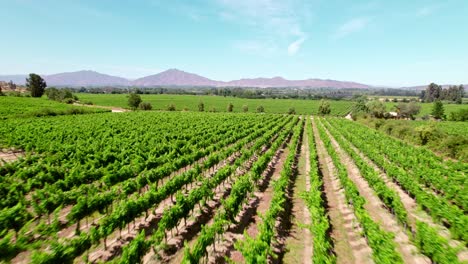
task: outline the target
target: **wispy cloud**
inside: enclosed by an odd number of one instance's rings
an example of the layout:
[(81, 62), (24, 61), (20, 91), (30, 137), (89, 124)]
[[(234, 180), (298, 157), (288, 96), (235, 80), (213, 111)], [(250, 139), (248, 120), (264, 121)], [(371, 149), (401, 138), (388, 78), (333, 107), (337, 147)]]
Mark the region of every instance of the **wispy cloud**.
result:
[(333, 35), (334, 40), (335, 39), (340, 39), (352, 34), (355, 33), (359, 32), (366, 28), (372, 20), (371, 18), (367, 17), (358, 17), (350, 20), (349, 20), (340, 26)]
[(417, 10), (416, 15), (419, 17), (423, 17), (431, 15), (437, 11), (441, 7), (438, 5), (430, 5), (422, 7)]
[(306, 39), (306, 37), (302, 37), (297, 40), (291, 43), (288, 47), (288, 54), (292, 56), (293, 55), (294, 55), (298, 52), (301, 47), (301, 46)]
[(259, 55), (264, 57), (268, 57), (277, 52), (278, 48), (276, 44), (273, 41), (269, 40), (264, 40), (259, 39), (255, 40), (243, 40), (235, 41), (232, 46), (236, 49), (249, 54), (254, 55)]
[[(311, 10), (312, 10), (307, 1), (289, 0), (216, 0), (219, 8), (219, 17), (229, 22), (243, 25), (255, 30), (261, 38), (271, 39), (280, 44), (280, 46), (284, 45), (283, 49), (288, 51), (288, 54), (292, 55), (298, 52), (302, 44), (307, 38), (304, 28), (308, 23), (312, 15)], [(291, 43), (292, 39), (295, 42)]]

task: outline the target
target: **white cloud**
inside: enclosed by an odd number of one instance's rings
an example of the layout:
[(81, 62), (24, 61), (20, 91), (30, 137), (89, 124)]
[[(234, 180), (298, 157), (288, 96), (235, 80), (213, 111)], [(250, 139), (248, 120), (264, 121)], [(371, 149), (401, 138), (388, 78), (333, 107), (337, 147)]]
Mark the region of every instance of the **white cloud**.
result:
[[(220, 18), (231, 23), (241, 24), (239, 25), (247, 26), (257, 32), (257, 35), (261, 38), (271, 39), (280, 46), (283, 45), (285, 50), (287, 43), (291, 43), (287, 48), (289, 53), (292, 44), (293, 53), (297, 52), (301, 44), (306, 40), (307, 35), (304, 31), (312, 15), (310, 4), (306, 1), (292, 0), (216, 0), (219, 10), (218, 14)], [(294, 39), (297, 40), (292, 43), (290, 42)]]
[(306, 39), (305, 37), (302, 37), (297, 40), (291, 43), (288, 47), (288, 54), (292, 56), (293, 55), (294, 55), (298, 52), (301, 47), (301, 46)]
[(235, 41), (233, 45), (234, 48), (243, 52), (253, 55), (258, 55), (266, 57), (270, 56), (278, 50), (278, 48), (274, 42), (269, 40), (242, 40), (240, 41)]
[(359, 18), (354, 18), (346, 22), (339, 27), (333, 36), (333, 38), (338, 39), (343, 38), (351, 34), (356, 33), (362, 30), (367, 27), (372, 20), (373, 19), (371, 19), (367, 17), (357, 17)]
[(427, 6), (421, 7), (421, 8), (417, 10), (416, 14), (418, 17), (422, 17), (431, 15), (436, 12), (439, 8), (439, 6), (433, 5), (429, 5), (431, 6)]

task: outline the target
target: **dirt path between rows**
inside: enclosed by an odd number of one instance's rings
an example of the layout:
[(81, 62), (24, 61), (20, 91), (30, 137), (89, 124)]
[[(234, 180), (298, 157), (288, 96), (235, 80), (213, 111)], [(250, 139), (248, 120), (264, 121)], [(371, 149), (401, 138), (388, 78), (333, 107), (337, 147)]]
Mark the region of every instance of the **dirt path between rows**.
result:
[[(462, 246), (462, 242), (451, 239), (449, 230), (445, 227), (441, 225), (436, 223), (432, 220), (431, 216), (424, 211), (419, 208), (415, 200), (407, 193), (396, 183), (380, 168), (370, 159), (350, 142), (342, 136), (343, 140), (349, 142), (352, 149), (365, 161), (376, 171), (377, 171), (388, 187), (396, 191), (402, 202), (408, 214), (408, 218), (411, 225), (414, 230), (416, 226), (416, 221), (424, 222), (429, 225), (437, 229), (439, 234), (446, 239), (448, 239), (451, 246), (456, 247)], [(465, 247), (459, 252), (458, 257), (460, 261), (468, 261), (468, 249)]]
[(119, 107), (109, 106), (91, 105), (86, 104), (74, 103), (73, 105), (85, 107), (96, 108), (107, 109), (112, 111), (110, 112), (117, 113), (126, 112), (130, 112), (131, 110)]
[(5, 163), (13, 162), (17, 160), (18, 158), (23, 157), (24, 157), (25, 153), (24, 151), (15, 149), (0, 149), (0, 166), (1, 166)]
[(318, 154), (319, 166), (323, 176), (324, 188), (328, 208), (327, 209), (329, 215), (332, 228), (331, 235), (335, 246), (334, 250), (337, 257), (337, 263), (341, 264), (357, 263), (355, 264), (370, 263), (374, 263), (371, 256), (372, 251), (364, 237), (361, 235), (363, 232), (362, 227), (360, 227), (352, 209), (346, 200), (344, 191), (336, 174), (336, 169), (331, 158), (325, 148), (324, 144), (319, 135), (316, 125), (315, 120), (312, 119), (313, 129)]
[(420, 254), (414, 254), (419, 251), (412, 243), (406, 232), (398, 223), (397, 218), (385, 209), (384, 205), (371, 188), (361, 174), (359, 169), (352, 159), (341, 147), (335, 139), (325, 127), (325, 130), (335, 150), (339, 156), (342, 164), (344, 164), (348, 172), (348, 176), (354, 183), (358, 189), (359, 193), (367, 202), (364, 206), (373, 220), (378, 223), (386, 231), (395, 234), (394, 241), (396, 242), (397, 248), (401, 255), (405, 263), (416, 264), (427, 264), (431, 263), (430, 259)]
[(299, 161), (298, 165), (299, 171), (294, 186), (292, 212), (293, 219), (291, 220), (293, 224), (288, 238), (286, 241), (287, 249), (283, 259), (284, 263), (295, 263), (312, 264), (313, 244), (309, 227), (311, 223), (310, 214), (305, 202), (301, 197), (301, 194), (305, 191), (310, 191), (310, 180), (309, 175), (311, 170), (309, 160), (310, 153), (309, 152), (308, 137), (305, 129), (304, 132)]
[(269, 208), (273, 192), (272, 182), (280, 177), (280, 173), (287, 155), (286, 143), (284, 143), (276, 153), (268, 165), (268, 166), (262, 176), (262, 180), (259, 185), (257, 191), (255, 191), (250, 199), (243, 207), (236, 219), (237, 223), (229, 226), (228, 231), (223, 234), (223, 242), (215, 244), (216, 252), (210, 251), (209, 263), (225, 263), (225, 257), (229, 258), (237, 263), (245, 261), (242, 254), (233, 247), (236, 241), (244, 239), (244, 231), (252, 237), (256, 237), (258, 233), (258, 225), (261, 221), (260, 214), (264, 214)]

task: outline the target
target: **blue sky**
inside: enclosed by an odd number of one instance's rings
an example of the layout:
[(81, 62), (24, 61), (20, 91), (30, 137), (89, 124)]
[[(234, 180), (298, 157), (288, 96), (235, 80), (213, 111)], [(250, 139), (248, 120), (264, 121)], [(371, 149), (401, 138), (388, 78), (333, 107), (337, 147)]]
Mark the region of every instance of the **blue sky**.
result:
[(355, 81), (369, 84), (399, 86), (426, 84), (430, 82), (445, 83), (468, 83), (468, 0), (429, 1), (417, 0), (406, 1), (400, 0), (389, 1), (379, 0), (356, 1), (342, 0), (257, 0), (171, 0), (0, 0), (1, 19), (0, 30), (2, 37), (0, 44), (0, 74), (11, 74), (35, 72), (45, 74), (86, 69), (129, 78), (136, 78), (174, 68), (196, 73), (216, 80), (230, 80), (245, 77), (267, 77), (282, 76), (289, 79), (317, 78)]

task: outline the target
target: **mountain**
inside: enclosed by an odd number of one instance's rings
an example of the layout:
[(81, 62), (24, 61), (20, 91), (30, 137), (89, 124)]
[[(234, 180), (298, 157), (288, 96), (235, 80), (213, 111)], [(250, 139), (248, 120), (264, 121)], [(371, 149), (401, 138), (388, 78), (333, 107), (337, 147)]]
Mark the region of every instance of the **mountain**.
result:
[(50, 75), (45, 75), (44, 78), (48, 86), (128, 86), (130, 82), (126, 79), (119, 77), (103, 74), (93, 71), (87, 70), (82, 71), (61, 73)]
[(163, 72), (156, 74), (137, 79), (130, 83), (134, 86), (160, 86), (164, 85), (173, 86), (218, 86), (221, 82), (216, 81), (194, 74), (175, 69), (170, 69)]
[(16, 84), (20, 85), (24, 85), (25, 84), (25, 80), (27, 77), (27, 75), (0, 75), (0, 81), (8, 82), (11, 81)]
[(298, 87), (321, 88), (370, 88), (373, 87), (368, 85), (352, 82), (347, 82), (332, 80), (313, 79), (299, 80), (288, 80), (281, 77), (275, 77), (273, 78), (264, 78), (246, 79), (242, 79), (228, 82), (225, 86), (255, 87)]
[[(120, 77), (103, 74), (93, 71), (87, 70), (81, 71), (60, 73), (51, 75), (42, 75), (48, 86), (69, 86), (73, 87), (88, 86), (129, 86), (144, 87), (167, 86), (200, 86), (223, 87), (295, 87), (326, 88), (369, 88), (372, 86), (353, 82), (347, 82), (332, 80), (313, 79), (299, 80), (288, 80), (281, 77), (267, 78), (240, 79), (226, 82), (213, 80), (207, 78), (196, 74), (190, 73), (176, 69), (170, 69), (163, 72), (141, 78), (131, 81)], [(0, 81), (12, 81), (17, 84), (24, 85), (25, 81), (26, 75), (0, 75)]]

